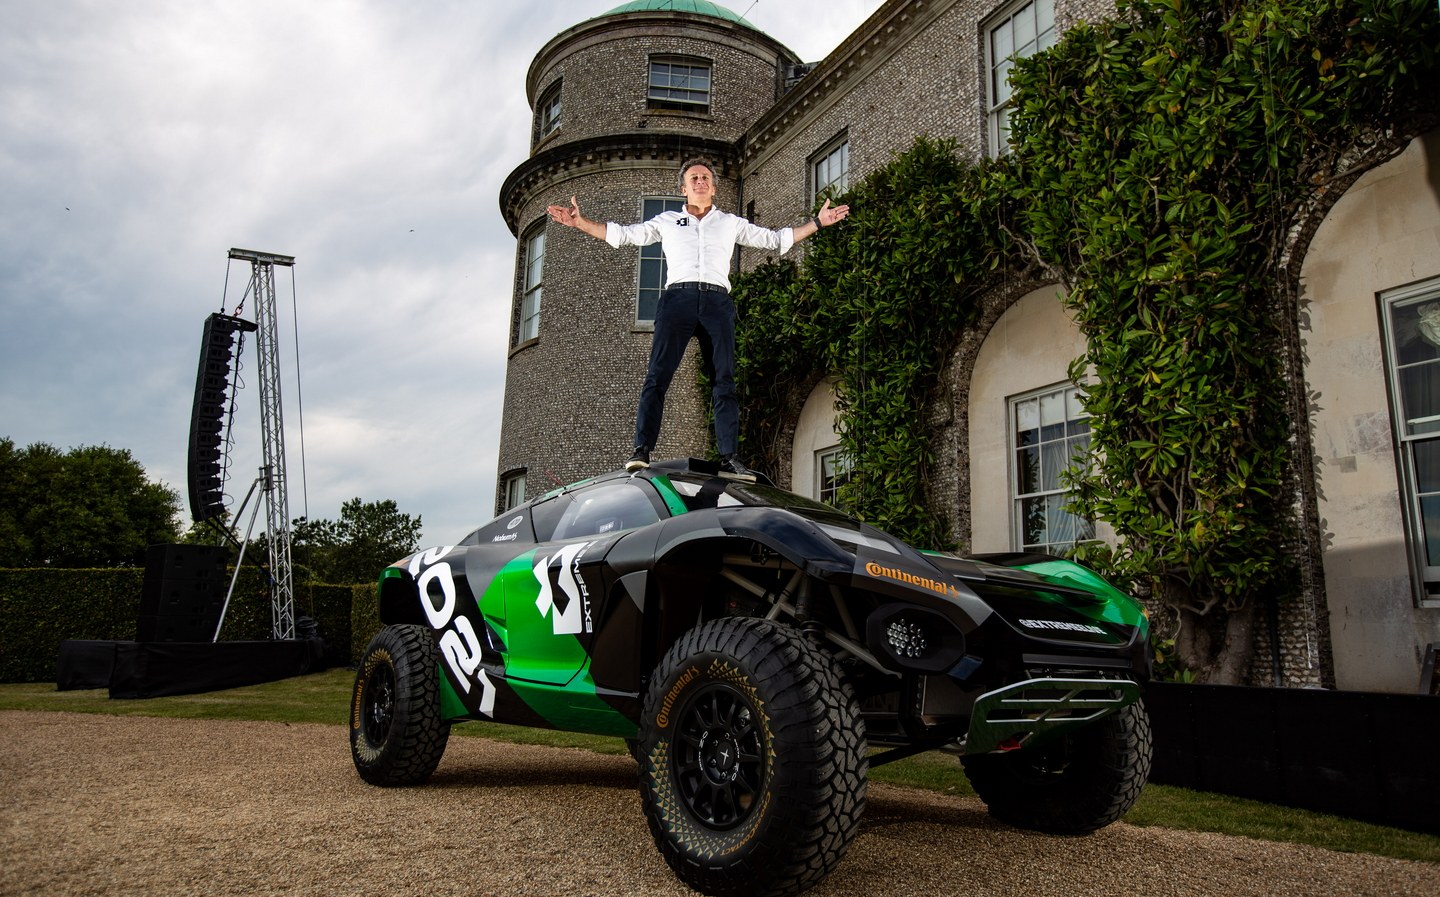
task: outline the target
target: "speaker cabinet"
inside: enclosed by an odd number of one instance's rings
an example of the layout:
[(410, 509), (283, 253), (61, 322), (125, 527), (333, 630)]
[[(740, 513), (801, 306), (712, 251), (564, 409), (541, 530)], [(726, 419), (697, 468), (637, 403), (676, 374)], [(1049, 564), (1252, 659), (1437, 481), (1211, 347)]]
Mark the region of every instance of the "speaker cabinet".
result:
[(137, 621), (137, 642), (207, 642), (213, 640), (219, 622), (227, 584), (226, 569), (228, 551), (225, 547), (176, 544), (152, 545), (148, 551)]

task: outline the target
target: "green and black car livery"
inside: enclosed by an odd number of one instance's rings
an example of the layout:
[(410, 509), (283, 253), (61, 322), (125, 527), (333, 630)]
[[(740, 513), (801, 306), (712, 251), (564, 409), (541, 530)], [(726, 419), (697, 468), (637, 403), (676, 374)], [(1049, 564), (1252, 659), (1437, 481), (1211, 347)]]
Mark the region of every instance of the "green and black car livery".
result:
[(671, 868), (691, 887), (709, 894), (794, 894), (820, 882), (844, 855), (864, 810), (867, 767), (928, 750), (955, 752), (992, 815), (1012, 824), (1055, 833), (1088, 833), (1121, 817), (1137, 798), (1150, 766), (1150, 734), (1140, 692), (1149, 675), (1148, 623), (1139, 604), (1084, 567), (1051, 556), (1011, 554), (965, 558), (921, 551), (827, 506), (694, 460), (659, 463), (636, 473), (614, 473), (566, 487), (506, 513), (455, 544), (417, 552), (383, 571), (378, 587), (382, 628), (361, 659), (352, 703), (350, 741), (359, 775), (375, 785), (404, 785), (426, 781), (441, 759), (451, 723), (475, 719), (624, 737), (641, 767), (641, 792), (651, 832)]

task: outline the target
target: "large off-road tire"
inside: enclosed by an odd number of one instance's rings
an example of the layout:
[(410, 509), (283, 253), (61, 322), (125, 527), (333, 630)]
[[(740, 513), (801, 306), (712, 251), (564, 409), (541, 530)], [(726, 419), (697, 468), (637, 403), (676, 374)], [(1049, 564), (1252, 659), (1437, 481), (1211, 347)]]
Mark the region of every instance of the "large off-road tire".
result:
[(1053, 834), (1075, 835), (1088, 834), (1121, 818), (1137, 800), (1149, 774), (1152, 757), (1151, 731), (1147, 713), (1139, 701), (1083, 728), (1033, 749), (962, 757), (962, 762), (971, 785), (987, 806), (991, 816), (1010, 825)]
[(638, 764), (643, 764), (644, 760), (643, 746), (639, 738), (625, 738), (627, 750), (632, 759)]
[(450, 727), (441, 717), (438, 678), (438, 654), (430, 630), (418, 625), (385, 626), (370, 642), (359, 664), (352, 695), (350, 721), (350, 741), (353, 761), (360, 776), (371, 784), (385, 786), (415, 785), (426, 781), (436, 769), (447, 744)]
[(791, 627), (764, 620), (732, 617), (710, 621), (687, 632), (669, 651), (649, 683), (641, 724), (641, 793), (650, 830), (664, 858), (684, 884), (709, 895), (790, 895), (808, 889), (824, 878), (843, 857), (857, 829), (865, 805), (867, 768), (865, 733), (855, 700), (831, 658)]

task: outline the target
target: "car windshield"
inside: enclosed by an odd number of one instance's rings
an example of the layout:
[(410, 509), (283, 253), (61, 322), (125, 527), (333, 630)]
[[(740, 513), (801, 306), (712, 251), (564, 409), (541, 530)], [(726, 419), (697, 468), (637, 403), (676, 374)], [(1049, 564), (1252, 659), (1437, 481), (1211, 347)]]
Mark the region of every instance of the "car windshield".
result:
[(553, 538), (559, 540), (632, 529), (658, 522), (660, 516), (650, 497), (653, 491), (630, 480), (607, 483), (577, 492), (555, 528)]
[(789, 510), (813, 520), (842, 525), (857, 526), (857, 521), (830, 505), (765, 484), (726, 478), (699, 476), (692, 473), (670, 474), (665, 478), (673, 489), (682, 496), (689, 509), (732, 506), (772, 507)]
[(785, 508), (807, 517), (836, 522), (849, 522), (851, 518), (834, 507), (806, 497), (771, 486), (758, 483), (733, 482), (727, 490), (743, 504), (755, 506), (765, 506)]

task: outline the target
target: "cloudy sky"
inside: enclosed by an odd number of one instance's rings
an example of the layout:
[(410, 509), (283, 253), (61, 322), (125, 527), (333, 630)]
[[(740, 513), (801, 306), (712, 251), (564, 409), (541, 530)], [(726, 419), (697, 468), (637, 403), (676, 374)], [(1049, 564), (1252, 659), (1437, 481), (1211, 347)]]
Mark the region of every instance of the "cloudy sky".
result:
[[(68, 448), (102, 444), (131, 451), (150, 476), (186, 495), (187, 438), (203, 321), (213, 311), (233, 312), (246, 293), (251, 265), (226, 260), (231, 247), (295, 256), (296, 266), (276, 269), (291, 516), (336, 519), (343, 501), (394, 499), (402, 512), (423, 517), (425, 543), (451, 541), (489, 517), (494, 495), (514, 242), (497, 208), (500, 183), (527, 155), (530, 118), (523, 80), (533, 56), (555, 33), (618, 6), (621, 0), (555, 0), (542, 4), (468, 0), (133, 0), (6, 0), (0, 39), (0, 437)], [(727, 5), (808, 61), (820, 60), (882, 4), (879, 0), (737, 0)], [(246, 345), (230, 496), (238, 503), (260, 464), (261, 440), (254, 341)], [(254, 319), (253, 298), (241, 313)]]

